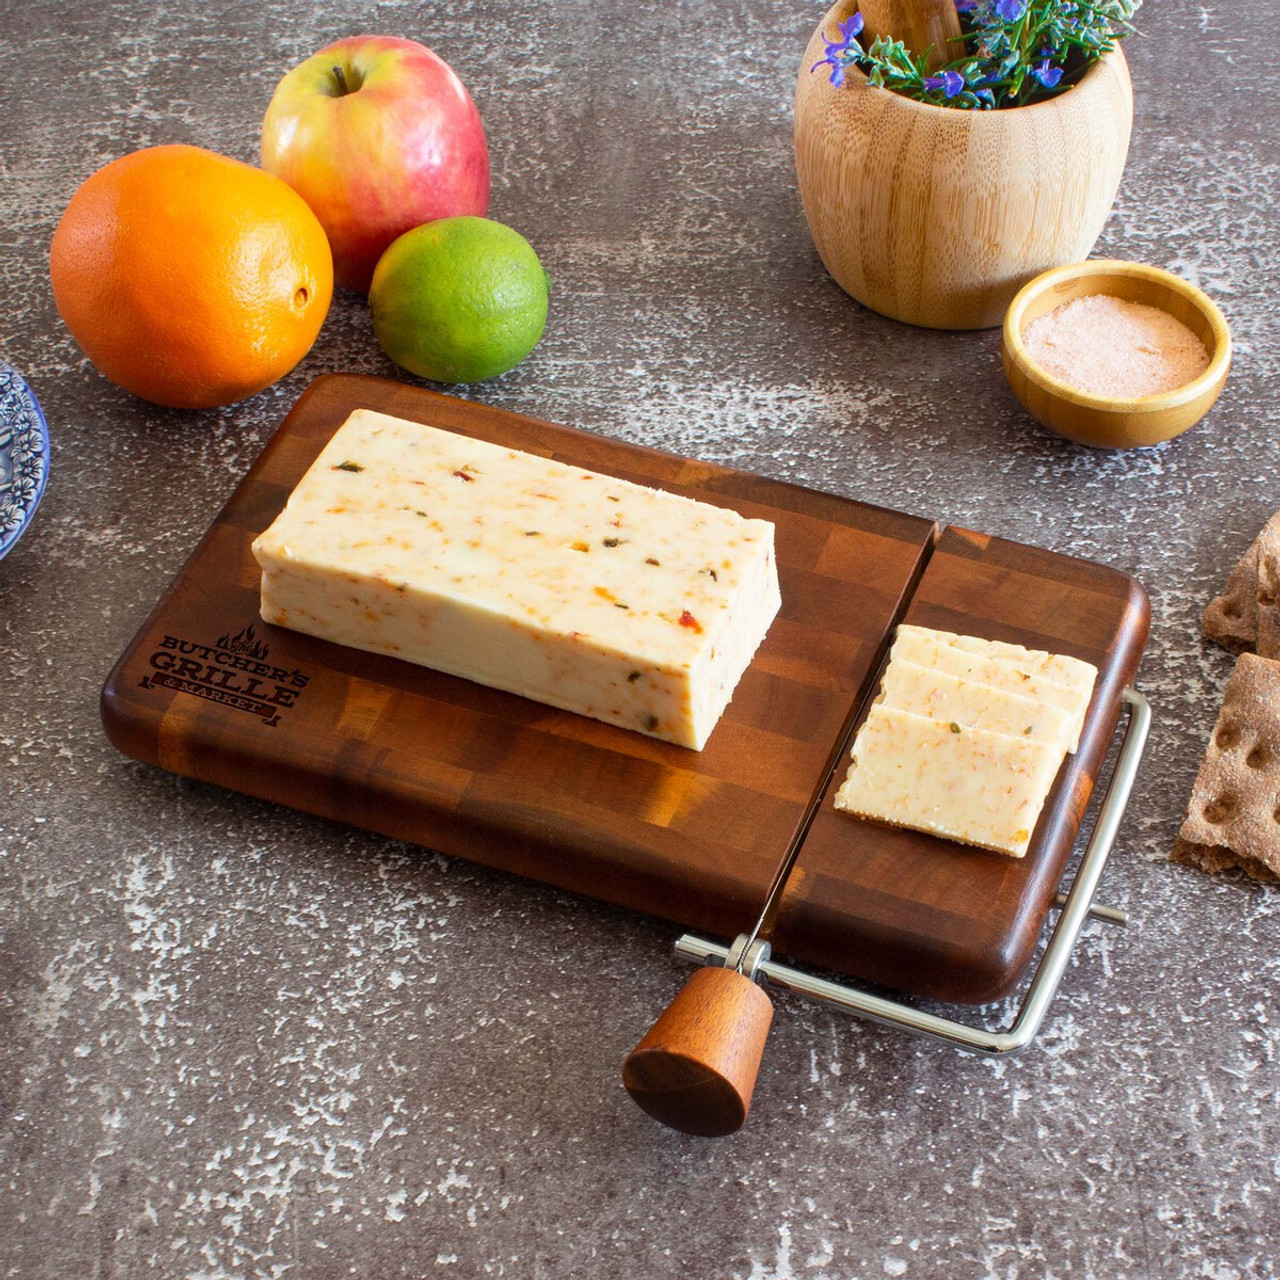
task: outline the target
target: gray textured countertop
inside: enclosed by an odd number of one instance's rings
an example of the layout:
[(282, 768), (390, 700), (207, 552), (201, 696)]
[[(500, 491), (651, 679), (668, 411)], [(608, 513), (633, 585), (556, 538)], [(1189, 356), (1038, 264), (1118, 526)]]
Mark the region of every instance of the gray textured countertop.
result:
[[(1120, 456), (1091, 452), (1047, 435), (1021, 412), (1002, 381), (996, 333), (919, 332), (862, 310), (828, 280), (810, 244), (795, 189), (790, 139), (793, 78), (821, 5), (385, 4), (230, 3), (5, 5), (0, 61), (0, 353), (28, 377), (53, 429), (52, 482), (33, 526), (0, 569), (0, 1272), (19, 1277), (617, 1276), (832, 1280), (849, 1277), (1270, 1278), (1280, 1263), (1280, 891), (1165, 861), (1232, 661), (1198, 636), (1199, 612), (1280, 498), (1275, 311), (1280, 197), (1271, 8), (1265, 0), (1149, 3), (1129, 52), (1137, 94), (1134, 140), (1116, 208), (1096, 252), (1172, 268), (1213, 294), (1233, 325), (1236, 365), (1212, 417), (1170, 446)], [(250, 160), (268, 97), (282, 72), (334, 36), (367, 29), (417, 37), (452, 62), (481, 105), (494, 164), (493, 214), (527, 234), (557, 282), (546, 339), (521, 368), (465, 394), (495, 405), (1098, 560), (1137, 575), (1152, 596), (1152, 636), (1139, 680), (1157, 715), (1147, 760), (1101, 895), (1134, 916), (1127, 931), (1089, 925), (1038, 1043), (1016, 1060), (967, 1057), (782, 996), (748, 1127), (722, 1142), (663, 1131), (633, 1107), (617, 1080), (621, 1059), (683, 979), (668, 925), (172, 776), (118, 756), (101, 733), (96, 696), (109, 667), (309, 379), (334, 369), (400, 376), (378, 351), (360, 298), (339, 296), (314, 351), (276, 387), (226, 410), (185, 413), (154, 409), (106, 383), (85, 361), (56, 316), (46, 275), (49, 236), (77, 183), (104, 162), (141, 145), (183, 140)]]

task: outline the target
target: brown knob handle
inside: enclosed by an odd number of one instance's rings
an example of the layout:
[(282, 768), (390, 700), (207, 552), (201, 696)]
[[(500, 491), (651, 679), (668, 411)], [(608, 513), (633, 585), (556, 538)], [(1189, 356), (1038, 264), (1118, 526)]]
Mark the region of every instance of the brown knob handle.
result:
[(858, 7), (863, 16), (865, 24), (862, 42), (868, 49), (875, 38), (883, 36), (900, 40), (912, 53), (923, 54), (929, 49), (927, 61), (930, 72), (962, 56), (963, 47), (957, 38), (962, 34), (954, 0), (860, 0)]
[(738, 1130), (746, 1120), (773, 1012), (772, 1002), (759, 985), (735, 970), (712, 966), (699, 968), (623, 1064), (623, 1081), (630, 1095), (644, 1111), (671, 1128), (699, 1136), (723, 1136)]

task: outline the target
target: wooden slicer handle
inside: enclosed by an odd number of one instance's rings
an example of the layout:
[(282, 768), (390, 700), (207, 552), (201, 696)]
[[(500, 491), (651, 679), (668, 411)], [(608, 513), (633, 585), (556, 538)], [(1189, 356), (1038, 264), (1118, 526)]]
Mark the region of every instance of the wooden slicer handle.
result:
[(927, 58), (928, 70), (933, 71), (961, 56), (963, 48), (956, 38), (962, 34), (954, 0), (859, 0), (858, 7), (864, 18), (865, 25), (861, 41), (868, 49), (872, 41), (881, 36), (899, 39), (912, 53), (923, 54), (928, 50)]
[(698, 969), (624, 1062), (622, 1076), (627, 1090), (642, 1109), (666, 1126), (698, 1136), (726, 1136), (741, 1127), (747, 1116), (773, 1012), (773, 1004), (758, 984), (734, 969), (713, 965)]

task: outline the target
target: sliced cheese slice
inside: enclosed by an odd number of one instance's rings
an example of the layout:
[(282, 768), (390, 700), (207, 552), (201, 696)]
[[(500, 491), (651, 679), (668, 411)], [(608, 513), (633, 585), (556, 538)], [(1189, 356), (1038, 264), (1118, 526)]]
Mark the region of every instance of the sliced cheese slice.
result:
[(266, 621), (356, 648), (391, 655), (699, 750), (704, 745), (780, 606), (773, 524), (726, 509), (414, 422), (359, 409), (341, 426), (297, 485), (280, 517), (252, 545), (262, 569), (261, 614)]
[(1016, 857), (1023, 857), (1063, 757), (1061, 748), (1045, 741), (968, 728), (876, 703), (855, 738), (850, 769), (835, 798), (835, 807), (851, 814), (917, 830)]
[(884, 706), (963, 726), (1048, 742), (1064, 753), (1073, 741), (1074, 723), (1072, 713), (1065, 709), (1007, 689), (992, 686), (895, 658), (885, 671), (878, 700)]
[(1015, 693), (1067, 712), (1070, 718), (1070, 730), (1067, 751), (1076, 751), (1092, 691), (1092, 680), (1087, 689), (1063, 684), (1034, 669), (1031, 664), (1021, 664), (1010, 658), (960, 648), (947, 643), (925, 629), (899, 627), (890, 654), (890, 662), (907, 661), (976, 683)]
[(907, 633), (930, 637), (967, 652), (1007, 660), (1019, 668), (1040, 675), (1057, 683), (1073, 689), (1085, 696), (1086, 703), (1091, 696), (1097, 673), (1096, 667), (1086, 661), (1071, 656), (1030, 649), (1017, 644), (902, 624), (898, 629), (898, 634)]

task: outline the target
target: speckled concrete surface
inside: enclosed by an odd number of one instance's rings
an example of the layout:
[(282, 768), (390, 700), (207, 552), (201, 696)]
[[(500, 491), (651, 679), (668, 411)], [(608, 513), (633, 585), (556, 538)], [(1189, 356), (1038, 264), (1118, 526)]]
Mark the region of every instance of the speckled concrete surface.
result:
[[(1280, 497), (1277, 118), (1271, 5), (1265, 0), (1149, 3), (1129, 50), (1138, 98), (1134, 142), (1118, 205), (1097, 251), (1174, 268), (1214, 294), (1234, 326), (1237, 365), (1210, 420), (1170, 446), (1122, 456), (1096, 454), (1049, 437), (1019, 411), (1001, 379), (996, 335), (917, 332), (861, 310), (825, 277), (805, 231), (791, 172), (790, 103), (798, 59), (822, 5), (574, 4), (236, 3), (0, 5), (0, 350), (33, 384), (54, 430), (52, 483), (32, 529), (0, 570), (0, 1273), (14, 1277), (663, 1276), (783, 1280), (895, 1276), (1263, 1279), (1280, 1268), (1280, 892), (1165, 862), (1231, 660), (1197, 637), (1198, 613)], [(494, 162), (493, 214), (528, 234), (557, 281), (547, 338), (523, 367), (466, 394), (502, 406), (1105, 561), (1139, 576), (1152, 594), (1154, 630), (1140, 680), (1157, 713), (1147, 762), (1103, 894), (1135, 917), (1125, 932), (1090, 924), (1038, 1044), (1007, 1062), (971, 1058), (782, 997), (749, 1126), (719, 1143), (662, 1131), (633, 1107), (617, 1082), (620, 1060), (682, 980), (666, 925), (160, 773), (117, 756), (100, 732), (95, 699), (106, 671), (296, 396), (321, 371), (396, 373), (377, 350), (360, 300), (341, 296), (311, 356), (277, 387), (220, 412), (178, 413), (148, 407), (102, 381), (60, 326), (47, 285), (46, 247), (63, 205), (90, 170), (138, 145), (184, 140), (252, 159), (262, 111), (282, 71), (333, 36), (364, 30), (412, 35), (458, 68), (482, 107)]]

